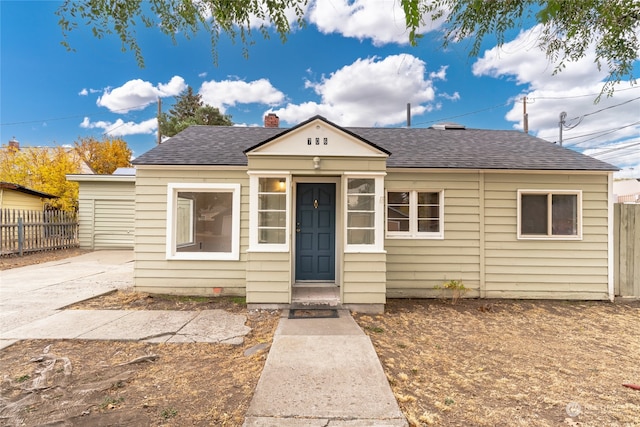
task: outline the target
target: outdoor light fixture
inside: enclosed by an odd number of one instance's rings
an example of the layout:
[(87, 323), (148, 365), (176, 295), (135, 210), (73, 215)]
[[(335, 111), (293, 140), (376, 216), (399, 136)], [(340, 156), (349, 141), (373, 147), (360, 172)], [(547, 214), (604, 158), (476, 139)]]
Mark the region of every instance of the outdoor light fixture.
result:
[(316, 156), (316, 157), (313, 158), (314, 169), (320, 169), (320, 158)]

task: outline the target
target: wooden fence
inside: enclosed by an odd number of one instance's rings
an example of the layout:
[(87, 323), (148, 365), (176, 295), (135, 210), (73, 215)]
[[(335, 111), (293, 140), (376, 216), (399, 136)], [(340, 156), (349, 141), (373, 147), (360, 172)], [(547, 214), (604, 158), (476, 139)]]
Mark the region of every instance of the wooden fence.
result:
[(640, 297), (640, 204), (624, 204), (618, 203), (614, 205), (614, 283), (616, 296), (631, 297)]
[(38, 251), (62, 249), (78, 246), (78, 221), (76, 212), (54, 211), (32, 211), (9, 209), (2, 209), (0, 213), (0, 255), (17, 254), (21, 256), (25, 253)]

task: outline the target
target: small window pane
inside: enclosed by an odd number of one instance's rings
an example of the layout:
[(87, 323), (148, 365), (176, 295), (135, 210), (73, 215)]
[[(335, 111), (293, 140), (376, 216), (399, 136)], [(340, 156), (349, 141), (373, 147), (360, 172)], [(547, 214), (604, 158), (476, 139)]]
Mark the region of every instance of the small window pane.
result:
[(552, 231), (554, 235), (577, 235), (577, 195), (553, 195), (552, 198)]
[(388, 192), (388, 204), (399, 205), (406, 205), (408, 206), (410, 202), (410, 193), (408, 192)]
[(259, 194), (259, 210), (286, 210), (286, 194)]
[(284, 193), (286, 190), (286, 182), (285, 178), (259, 178), (259, 193), (268, 193), (279, 192)]
[(270, 244), (281, 244), (285, 243), (285, 229), (259, 229), (259, 243)]
[(435, 218), (439, 218), (439, 207), (437, 206), (419, 206), (418, 211), (418, 217), (421, 218), (431, 218), (429, 219)]
[(428, 204), (439, 204), (439, 193), (437, 192), (419, 192), (418, 195), (418, 203), (419, 205)]
[(406, 219), (393, 219), (389, 218), (387, 222), (387, 230), (389, 231), (393, 231), (406, 232), (410, 231), (410, 223), (408, 218)]
[(286, 227), (286, 212), (259, 212), (259, 216), (258, 221), (259, 223), (259, 227)]
[(367, 213), (359, 213), (349, 212), (347, 219), (347, 226), (351, 228), (352, 227), (374, 227), (375, 215), (373, 212)]
[(547, 195), (528, 194), (521, 196), (521, 234), (538, 235), (548, 235), (547, 206)]
[(418, 231), (421, 232), (439, 232), (439, 220), (419, 220), (418, 223)]
[(374, 211), (374, 195), (348, 195), (348, 210), (370, 211)]
[(375, 179), (348, 179), (348, 194), (375, 194)]
[(363, 244), (370, 245), (375, 243), (375, 234), (373, 229), (358, 229), (354, 230), (347, 230), (347, 238), (348, 244)]

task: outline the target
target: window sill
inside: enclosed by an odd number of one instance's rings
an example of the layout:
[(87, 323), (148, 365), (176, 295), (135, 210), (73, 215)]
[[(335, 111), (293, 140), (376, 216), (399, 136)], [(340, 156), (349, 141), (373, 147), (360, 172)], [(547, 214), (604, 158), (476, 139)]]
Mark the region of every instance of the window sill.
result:
[(520, 240), (534, 240), (555, 241), (581, 241), (583, 240), (582, 236), (518, 236), (517, 239)]
[(386, 235), (385, 237), (386, 239), (401, 240), (444, 240), (444, 234), (438, 234), (436, 235)]

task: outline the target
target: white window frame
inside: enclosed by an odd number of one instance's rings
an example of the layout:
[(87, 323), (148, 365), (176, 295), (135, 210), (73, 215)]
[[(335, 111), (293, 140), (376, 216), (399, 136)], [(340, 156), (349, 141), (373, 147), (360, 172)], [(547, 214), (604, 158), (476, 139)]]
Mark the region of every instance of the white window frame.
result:
[[(395, 239), (431, 239), (440, 240), (444, 239), (444, 190), (422, 189), (406, 190), (408, 189), (387, 189), (386, 192), (387, 197), (385, 207), (385, 222), (386, 238)], [(409, 231), (388, 231), (388, 193), (397, 193), (409, 192)], [(439, 215), (438, 219), (439, 223), (439, 232), (418, 232), (418, 193), (438, 193)]]
[[(250, 175), (250, 199), (249, 230), (249, 251), (254, 252), (289, 252), (290, 248), (291, 201), (291, 176), (290, 172), (278, 171), (252, 171), (247, 173)], [(279, 244), (259, 243), (259, 178), (279, 178), (284, 179), (285, 185), (286, 212), (285, 215), (285, 243)]]
[[(219, 183), (170, 183), (167, 187), (167, 211), (166, 234), (166, 259), (171, 260), (239, 260), (240, 236), (240, 198), (241, 184)], [(177, 203), (177, 198), (178, 192), (227, 192), (232, 193), (232, 207), (231, 248), (231, 252), (177, 252), (176, 237)]]
[[(555, 190), (533, 189), (519, 189), (517, 192), (517, 236), (518, 240), (582, 240), (583, 236), (582, 227), (583, 222), (582, 190)], [(552, 208), (551, 204), (547, 204), (547, 213), (548, 235), (537, 235), (521, 234), (522, 205), (522, 195), (546, 195), (551, 198), (554, 195), (575, 195), (577, 199), (576, 214), (576, 219), (577, 223), (576, 227), (577, 235), (555, 235), (551, 234), (553, 229), (552, 216)]]
[[(189, 219), (188, 229), (189, 235), (188, 241), (183, 243), (177, 243), (177, 233), (176, 236), (176, 248), (180, 248), (195, 245), (195, 229), (194, 231), (195, 225), (193, 220), (194, 204), (194, 200), (188, 199), (184, 199), (188, 201)], [(176, 213), (178, 208), (178, 202), (177, 204), (179, 198), (176, 195)]]
[[(384, 178), (387, 174), (383, 172), (377, 173), (345, 172), (343, 176), (342, 189), (343, 187), (343, 220), (344, 228), (343, 232), (344, 238), (344, 253), (385, 253), (384, 244), (385, 216), (384, 211), (386, 207), (384, 191)], [(374, 198), (374, 244), (349, 244), (348, 241), (348, 193), (348, 179), (374, 179), (375, 183)]]

